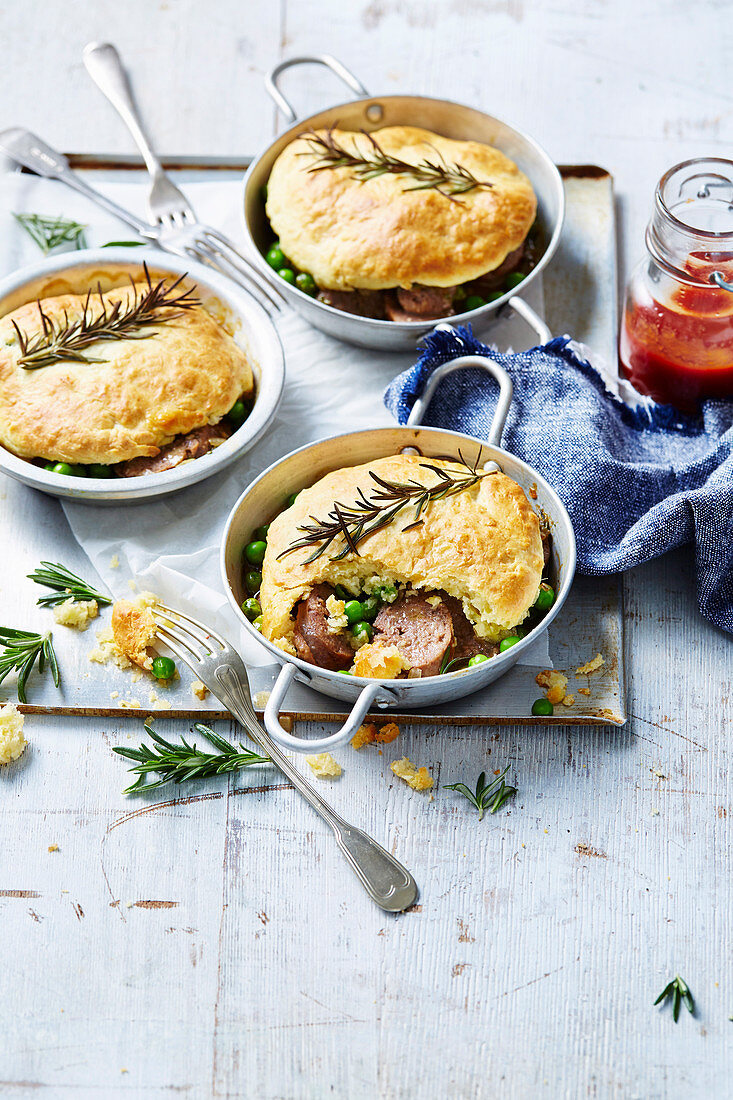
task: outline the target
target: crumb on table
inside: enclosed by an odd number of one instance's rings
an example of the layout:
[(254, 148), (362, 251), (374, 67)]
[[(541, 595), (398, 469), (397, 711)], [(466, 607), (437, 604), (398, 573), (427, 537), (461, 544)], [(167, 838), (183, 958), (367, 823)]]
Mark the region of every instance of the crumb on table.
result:
[(398, 760), (393, 762), (390, 767), (393, 773), (398, 777), (402, 779), (414, 790), (427, 790), (433, 787), (434, 780), (425, 767), (417, 768), (406, 756)]
[(93, 599), (88, 601), (74, 601), (72, 597), (53, 608), (53, 613), (56, 623), (80, 630), (85, 631), (90, 621), (98, 616), (99, 610), (97, 601)]
[(400, 735), (400, 728), (394, 723), (388, 723), (379, 728), (373, 723), (366, 723), (359, 727), (351, 741), (352, 747), (357, 750), (361, 749), (364, 745), (376, 742), (381, 743), (391, 743)]
[(568, 680), (564, 674), (556, 670), (546, 669), (537, 674), (535, 678), (536, 682), (540, 687), (545, 688), (545, 695), (549, 702), (553, 704), (558, 704), (565, 699)]
[(307, 755), (305, 758), (317, 779), (323, 779), (338, 778), (342, 773), (342, 768), (329, 752), (324, 752), (319, 754)]
[(0, 708), (0, 765), (8, 764), (18, 759), (25, 750), (27, 743), (23, 731), (24, 717), (12, 702), (8, 702)]
[(594, 658), (577, 668), (575, 674), (576, 676), (589, 675), (601, 668), (606, 663), (604, 658), (599, 652)]
[(205, 700), (208, 693), (208, 689), (204, 683), (198, 680), (194, 680), (191, 684), (191, 688), (193, 695), (201, 701)]

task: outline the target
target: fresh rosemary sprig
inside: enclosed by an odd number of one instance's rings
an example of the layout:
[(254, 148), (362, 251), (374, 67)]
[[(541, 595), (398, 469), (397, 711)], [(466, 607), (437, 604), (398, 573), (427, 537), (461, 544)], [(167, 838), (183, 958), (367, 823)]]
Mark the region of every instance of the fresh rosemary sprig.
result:
[(351, 553), (359, 555), (358, 544), (378, 530), (390, 524), (405, 507), (414, 504), (414, 520), (402, 530), (408, 530), (424, 522), (421, 517), (431, 502), (469, 489), (488, 474), (478, 472), (481, 450), (474, 465), (468, 464), (459, 451), (460, 462), (468, 472), (464, 474), (451, 473), (428, 462), (420, 462), (420, 467), (434, 473), (438, 479), (434, 485), (427, 487), (412, 479), (404, 483), (387, 481), (370, 470), (369, 475), (377, 487), (368, 497), (359, 488), (356, 502), (350, 505), (334, 502), (333, 508), (322, 521), (312, 516), (313, 524), (302, 524), (296, 529), (303, 532), (303, 537), (296, 540), (279, 555), (278, 559), (301, 548), (315, 545), (315, 549), (303, 564), (307, 564), (319, 558), (339, 536), (343, 537), (345, 547), (330, 560), (339, 561)]
[[(169, 285), (164, 278), (153, 284), (146, 264), (143, 264), (148, 289), (139, 291), (132, 280), (133, 292), (127, 303), (119, 300), (110, 307), (103, 297), (101, 287), (97, 288), (100, 308), (98, 312), (91, 308), (92, 290), (88, 291), (80, 319), (70, 321), (65, 311), (63, 320), (52, 320), (44, 311), (40, 300), (37, 301), (41, 331), (30, 337), (13, 321), (21, 352), (19, 364), (29, 370), (42, 368), (60, 361), (91, 363), (105, 362), (102, 358), (89, 356), (84, 350), (96, 342), (147, 338), (156, 334), (140, 330), (175, 319), (185, 310), (201, 304), (190, 289), (178, 289), (186, 276), (182, 275)], [(168, 311), (163, 317), (158, 312), (163, 310)]]
[(516, 794), (517, 788), (506, 784), (503, 779), (509, 769), (507, 765), (501, 774), (486, 784), (486, 773), (482, 771), (477, 782), (475, 792), (473, 792), (463, 783), (445, 785), (445, 789), (455, 790), (464, 795), (473, 806), (478, 810), (479, 820), (482, 819), (486, 810), (493, 814), (497, 812), (508, 800)]
[(21, 703), (27, 703), (26, 686), (29, 675), (37, 660), (39, 673), (43, 672), (47, 660), (50, 667), (55, 686), (59, 687), (59, 674), (57, 661), (52, 642), (51, 631), (43, 635), (10, 628), (0, 627), (0, 644), (5, 650), (0, 656), (0, 684), (13, 669), (18, 670), (17, 687), (18, 698)]
[[(180, 783), (207, 778), (242, 769), (253, 765), (270, 763), (269, 757), (257, 755), (240, 743), (238, 748), (217, 735), (208, 727), (200, 723), (194, 724), (194, 729), (207, 739), (218, 751), (210, 753), (199, 750), (196, 745), (190, 745), (183, 736), (179, 744), (174, 744), (166, 740), (155, 731), (149, 723), (144, 723), (144, 730), (155, 743), (155, 748), (142, 743), (138, 749), (117, 747), (112, 750), (119, 755), (137, 763), (129, 771), (139, 776), (136, 782), (122, 793), (129, 794), (138, 794), (156, 789), (170, 782)], [(145, 781), (150, 772), (159, 774), (160, 778), (150, 782)]]
[(38, 605), (44, 607), (52, 607), (65, 602), (70, 598), (75, 602), (95, 600), (99, 605), (109, 605), (113, 601), (108, 597), (100, 594), (82, 579), (60, 564), (42, 561), (39, 567), (27, 577), (36, 583), (54, 590), (43, 595), (36, 601)]
[(77, 249), (82, 249), (87, 247), (84, 230), (88, 227), (75, 221), (61, 217), (51, 217), (34, 213), (22, 214), (14, 213), (14, 218), (29, 235), (44, 253), (48, 253), (55, 248), (65, 243), (73, 243)]
[(655, 1006), (669, 997), (672, 997), (673, 1011), (673, 1019), (676, 1024), (679, 1018), (681, 1003), (684, 1001), (689, 1013), (694, 1015), (695, 1007), (694, 1000), (687, 984), (681, 977), (676, 976), (668, 984), (654, 1002)]
[(415, 186), (403, 188), (407, 191), (434, 189), (446, 198), (456, 201), (455, 196), (477, 189), (489, 189), (493, 187), (492, 182), (478, 180), (464, 165), (447, 163), (437, 151), (435, 160), (424, 159), (417, 164), (413, 164), (386, 152), (371, 133), (360, 131), (369, 143), (369, 148), (361, 150), (355, 146), (349, 150), (334, 137), (333, 129), (329, 129), (324, 136), (314, 131), (307, 131), (300, 135), (307, 142), (309, 149), (298, 155), (316, 156), (316, 163), (306, 170), (311, 173), (338, 168), (349, 168), (353, 176), (362, 183), (386, 174), (408, 176), (416, 181)]

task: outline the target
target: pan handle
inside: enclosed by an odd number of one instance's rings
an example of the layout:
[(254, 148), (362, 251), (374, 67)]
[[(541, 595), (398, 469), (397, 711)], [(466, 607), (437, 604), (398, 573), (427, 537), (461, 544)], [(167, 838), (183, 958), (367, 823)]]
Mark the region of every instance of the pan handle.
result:
[[(449, 361), (434, 370), (429, 378), (422, 394), (417, 398), (407, 421), (408, 427), (420, 424), (437, 387), (443, 379), (455, 371), (470, 367), (477, 367), (492, 375), (499, 385), (500, 390), (499, 397), (488, 436), (489, 445), (501, 447), (501, 438), (513, 396), (513, 383), (507, 371), (493, 360), (487, 357), (478, 355), (465, 355)], [(452, 327), (446, 324), (437, 327), (444, 331)]]
[(336, 733), (317, 739), (306, 739), (295, 737), (285, 732), (280, 724), (279, 715), (282, 703), (289, 687), (297, 672), (296, 666), (287, 662), (282, 668), (268, 700), (264, 714), (264, 724), (270, 736), (282, 747), (301, 752), (321, 752), (349, 741), (362, 723), (367, 712), (378, 695), (391, 691), (378, 681), (363, 688), (356, 700), (346, 721)]
[(546, 324), (539, 316), (533, 308), (522, 298), (517, 296), (511, 296), (505, 306), (511, 309), (525, 320), (537, 335), (539, 344), (546, 344), (552, 339), (552, 335), (551, 331)]
[(279, 89), (277, 81), (280, 75), (287, 69), (304, 64), (321, 64), (328, 68), (354, 92), (356, 98), (369, 96), (369, 92), (352, 72), (334, 57), (328, 54), (319, 54), (291, 58), (280, 63), (274, 67), (266, 77), (265, 86), (268, 93), (289, 123), (296, 123), (298, 115), (292, 105)]

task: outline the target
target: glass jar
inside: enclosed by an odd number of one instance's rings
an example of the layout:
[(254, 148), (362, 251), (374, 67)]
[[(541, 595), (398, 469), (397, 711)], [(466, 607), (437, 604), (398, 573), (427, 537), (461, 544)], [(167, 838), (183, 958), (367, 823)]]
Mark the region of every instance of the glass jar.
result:
[(720, 158), (702, 158), (686, 161), (670, 169), (657, 184), (654, 211), (645, 236), (648, 255), (633, 272), (627, 287), (619, 344), (620, 369), (638, 391), (661, 403), (669, 403), (684, 411), (695, 411), (702, 397), (733, 397), (733, 161)]

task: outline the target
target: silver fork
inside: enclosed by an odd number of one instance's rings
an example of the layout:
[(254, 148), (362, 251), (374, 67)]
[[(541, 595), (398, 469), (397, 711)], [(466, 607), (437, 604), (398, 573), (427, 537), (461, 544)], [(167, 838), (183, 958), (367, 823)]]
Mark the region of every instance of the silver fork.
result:
[(226, 237), (214, 228), (199, 222), (190, 203), (166, 173), (145, 132), (141, 118), (133, 97), (130, 84), (117, 49), (111, 43), (88, 43), (83, 52), (83, 60), (90, 76), (124, 121), (140, 151), (152, 180), (151, 189), (148, 196), (148, 212), (156, 231), (156, 241), (164, 248), (179, 255), (191, 257), (214, 267), (238, 281), (245, 280), (254, 285), (275, 309), (279, 310), (286, 299), (268, 285), (253, 265), (243, 257)]
[(223, 637), (196, 619), (160, 603), (153, 608), (158, 638), (185, 663), (237, 719), (255, 742), (265, 750), (275, 764), (332, 830), (339, 846), (367, 892), (377, 905), (389, 912), (399, 912), (413, 905), (419, 891), (412, 876), (395, 858), (364, 832), (343, 820), (326, 802), (293, 765), (258, 722), (253, 707), (246, 667), (239, 655)]

